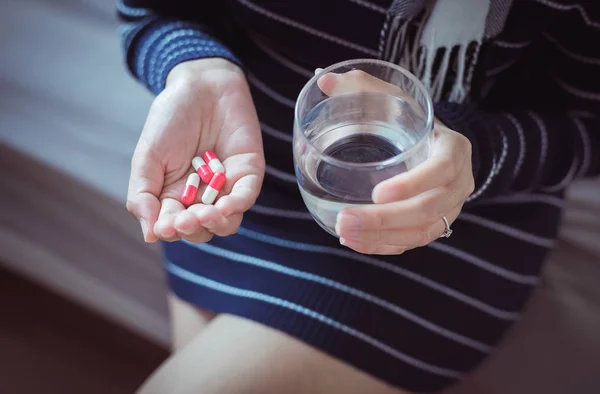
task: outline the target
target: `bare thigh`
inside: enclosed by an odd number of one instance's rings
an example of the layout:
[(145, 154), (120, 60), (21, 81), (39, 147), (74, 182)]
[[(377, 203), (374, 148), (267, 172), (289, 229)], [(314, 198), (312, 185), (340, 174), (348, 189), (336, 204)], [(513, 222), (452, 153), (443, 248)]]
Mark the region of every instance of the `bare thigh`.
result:
[(168, 297), (168, 301), (170, 313), (172, 334), (172, 348), (175, 353), (185, 346), (199, 334), (216, 315), (214, 312), (209, 311), (198, 308), (193, 305), (182, 300), (171, 292)]
[(351, 394), (407, 394), (402, 391), (394, 388), (285, 334), (252, 321), (229, 315), (220, 314), (206, 326), (187, 346), (171, 356), (143, 385), (137, 394), (282, 394), (334, 394), (338, 393)]

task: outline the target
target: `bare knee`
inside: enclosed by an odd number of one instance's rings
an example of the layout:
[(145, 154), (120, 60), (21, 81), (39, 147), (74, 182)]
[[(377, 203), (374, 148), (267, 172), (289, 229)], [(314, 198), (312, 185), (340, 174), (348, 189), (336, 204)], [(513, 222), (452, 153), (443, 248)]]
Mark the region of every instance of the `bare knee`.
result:
[(172, 348), (173, 352), (177, 352), (193, 340), (206, 326), (216, 315), (214, 312), (209, 311), (198, 308), (193, 305), (182, 300), (172, 293), (168, 297), (169, 308), (171, 317), (172, 343)]
[(170, 357), (155, 373), (140, 390), (137, 394), (193, 394), (197, 393), (208, 394), (328, 394), (332, 393), (359, 394), (367, 393), (378, 394), (406, 394), (285, 334), (251, 321), (228, 315), (219, 315), (195, 338), (184, 348)]

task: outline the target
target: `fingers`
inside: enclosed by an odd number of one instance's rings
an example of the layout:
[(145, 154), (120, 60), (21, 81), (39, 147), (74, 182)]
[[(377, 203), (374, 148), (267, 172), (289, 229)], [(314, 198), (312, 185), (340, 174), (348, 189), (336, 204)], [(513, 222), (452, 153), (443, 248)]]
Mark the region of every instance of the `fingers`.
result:
[(242, 214), (235, 214), (225, 218), (222, 214), (219, 209), (212, 205), (196, 204), (189, 207), (187, 211), (194, 215), (196, 221), (203, 229), (217, 236), (227, 236), (236, 233), (241, 222)]
[(215, 227), (215, 228), (211, 230), (216, 235), (224, 237), (237, 233), (242, 221), (243, 217), (243, 213), (236, 213), (227, 217), (223, 225), (219, 227)]
[(262, 182), (262, 175), (254, 174), (242, 165), (231, 165), (232, 170), (228, 175), (228, 179), (236, 179), (238, 171), (251, 174), (240, 177), (232, 186), (226, 184), (222, 191), (223, 195), (219, 197), (215, 205), (195, 204), (189, 207), (186, 214), (179, 214), (175, 222), (175, 229), (183, 239), (193, 242), (200, 240), (207, 243), (205, 235), (199, 235), (202, 231), (219, 236), (228, 236), (237, 232), (245, 212), (254, 204), (259, 194)]
[(243, 177), (234, 184), (229, 194), (223, 196), (214, 204), (224, 217), (228, 217), (234, 214), (241, 214), (247, 211), (255, 202), (259, 194), (262, 182), (262, 177), (256, 174), (252, 174)]
[(344, 209), (338, 216), (336, 226), (342, 231), (390, 230), (394, 229), (418, 227), (435, 223), (439, 218), (458, 205), (465, 201), (469, 181), (468, 177), (462, 177), (450, 184), (435, 188), (412, 198), (384, 204), (374, 204), (353, 208)]
[(175, 220), (177, 214), (185, 210), (185, 209), (182, 203), (172, 198), (163, 198), (158, 219), (154, 227), (154, 232), (159, 239), (166, 241), (175, 241), (181, 238), (175, 228)]
[(164, 199), (162, 208), (159, 219), (155, 227), (155, 231), (160, 239), (171, 242), (182, 239), (192, 243), (202, 243), (209, 242), (214, 235), (221, 236), (228, 236), (237, 232), (242, 220), (242, 214), (234, 214), (226, 219), (214, 205), (195, 204), (186, 209), (179, 202), (172, 199)]
[(317, 80), (317, 84), (324, 94), (331, 96), (350, 93), (367, 92), (376, 92), (385, 93), (413, 101), (413, 99), (397, 86), (390, 84), (363, 71), (359, 70), (353, 70), (342, 74), (328, 73), (322, 76)]
[[(432, 143), (431, 157), (416, 168), (380, 183), (373, 190), (372, 199), (376, 204), (347, 209), (338, 214), (336, 229), (341, 243), (361, 253), (378, 254), (400, 254), (406, 250), (425, 245), (436, 239), (443, 233), (445, 226), (442, 216), (452, 222), (458, 215), (464, 202), (473, 191), (474, 185), (471, 166), (471, 144), (465, 137), (438, 123)], [(354, 70), (341, 74), (327, 73), (322, 75), (322, 70), (318, 69), (314, 72), (319, 75), (317, 83), (322, 92), (329, 96), (362, 92), (381, 92), (399, 97), (411, 104), (415, 100), (400, 87), (388, 83), (360, 70)]]
[(452, 224), (458, 216), (462, 208), (462, 204), (451, 209), (446, 215), (440, 216), (438, 220), (431, 224), (407, 229), (393, 230), (368, 230), (357, 233), (353, 233), (354, 238), (347, 238), (343, 235), (341, 236), (340, 243), (360, 253), (369, 254), (380, 254), (384, 255), (395, 254), (400, 254), (413, 248), (425, 246), (439, 238), (444, 232), (446, 228), (442, 216), (445, 216), (449, 223)]
[(136, 149), (132, 160), (131, 173), (129, 183), (127, 201), (126, 206), (128, 211), (137, 218), (140, 222), (145, 242), (155, 242), (158, 237), (152, 232), (159, 215), (160, 205), (158, 198), (163, 185), (163, 170), (157, 160), (153, 160), (148, 152), (142, 151)]
[[(380, 183), (373, 190), (372, 198), (375, 203), (381, 204), (408, 199), (435, 188), (449, 184), (459, 177), (466, 176), (472, 179), (471, 160), (471, 146), (469, 140), (460, 134), (446, 128), (438, 128), (433, 141), (431, 157), (422, 164), (407, 172), (398, 175)], [(464, 193), (468, 193), (465, 198), (472, 192), (471, 187), (467, 186)]]
[(213, 234), (201, 225), (200, 222), (195, 214), (189, 210), (184, 210), (177, 214), (174, 219), (174, 227), (180, 238), (192, 243), (203, 243), (208, 242), (213, 238)]
[(177, 199), (172, 197), (180, 194), (179, 187), (171, 187), (163, 200), (163, 204), (155, 230), (160, 239), (171, 241), (181, 239), (194, 243), (209, 242), (213, 235), (222, 236), (228, 236), (237, 232), (243, 217), (243, 213), (249, 209), (254, 203), (259, 194), (262, 181), (262, 175), (252, 173), (252, 162), (246, 154), (227, 159), (228, 171), (227, 182), (222, 189), (215, 205), (207, 205), (200, 202), (204, 187), (198, 190), (197, 202), (186, 209)]
[(373, 192), (373, 199), (376, 204), (343, 210), (337, 217), (336, 230), (342, 244), (358, 252), (372, 254), (399, 254), (406, 250), (427, 245), (439, 237), (446, 227), (441, 217), (445, 216), (451, 223), (457, 217), (466, 199), (473, 191), (474, 185), (470, 157), (470, 145), (465, 138), (447, 129), (440, 129), (434, 144), (432, 157), (420, 166), (410, 171), (380, 183)]
[(156, 196), (148, 192), (138, 192), (128, 198), (126, 205), (127, 210), (139, 220), (144, 240), (149, 243), (155, 242), (158, 239), (154, 233), (153, 228), (157, 220), (160, 204)]
[(336, 230), (342, 244), (358, 252), (372, 254), (399, 254), (412, 248), (424, 246), (436, 239), (443, 233), (445, 226), (441, 219), (444, 215), (451, 223), (457, 217), (466, 199), (473, 191), (474, 186), (470, 158), (470, 144), (451, 130), (441, 130), (434, 146), (433, 156), (423, 164), (410, 171), (380, 183), (375, 189), (373, 195), (374, 204), (343, 210), (337, 217)]
[(374, 244), (368, 244), (348, 241), (343, 243), (343, 245), (359, 253), (373, 255), (399, 255), (404, 253), (408, 249), (401, 246), (394, 245)]

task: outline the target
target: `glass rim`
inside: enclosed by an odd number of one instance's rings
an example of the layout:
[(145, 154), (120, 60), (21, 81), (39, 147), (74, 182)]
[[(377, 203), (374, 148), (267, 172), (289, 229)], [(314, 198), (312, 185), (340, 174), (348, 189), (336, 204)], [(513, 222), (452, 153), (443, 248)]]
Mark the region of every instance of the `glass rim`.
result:
[(299, 132), (304, 142), (317, 152), (321, 159), (333, 165), (359, 168), (387, 166), (399, 163), (405, 160), (414, 154), (418, 149), (429, 137), (433, 130), (434, 117), (433, 104), (430, 96), (422, 82), (413, 74), (409, 71), (395, 64), (383, 60), (366, 58), (364, 59), (354, 59), (336, 63), (329, 66), (313, 76), (303, 87), (298, 96), (294, 110), (295, 131), (300, 129), (299, 114), (299, 103), (304, 99), (311, 87), (315, 85), (319, 77), (337, 68), (361, 64), (372, 64), (384, 66), (395, 70), (399, 72), (409, 79), (417, 88), (423, 92), (425, 99), (425, 104), (426, 118), (424, 128), (425, 132), (411, 148), (399, 154), (382, 161), (365, 163), (357, 163), (340, 160), (326, 154), (319, 150), (307, 137), (303, 131)]

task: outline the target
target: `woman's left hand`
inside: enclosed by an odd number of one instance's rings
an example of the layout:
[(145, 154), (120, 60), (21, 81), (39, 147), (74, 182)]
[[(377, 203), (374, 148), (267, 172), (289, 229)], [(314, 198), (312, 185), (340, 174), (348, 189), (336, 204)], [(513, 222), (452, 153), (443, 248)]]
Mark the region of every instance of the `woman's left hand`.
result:
[[(475, 188), (471, 163), (471, 144), (467, 138), (436, 121), (433, 137), (431, 155), (426, 161), (415, 168), (380, 183), (373, 189), (372, 198), (375, 204), (345, 209), (337, 217), (336, 230), (342, 244), (360, 253), (389, 255), (400, 254), (407, 250), (426, 245), (440, 237), (445, 231), (444, 217), (451, 223), (457, 218), (465, 201)], [(352, 71), (342, 75), (327, 74), (320, 78), (319, 85), (326, 94), (331, 95), (353, 91), (382, 91), (397, 95), (401, 94), (397, 88), (360, 71)]]

